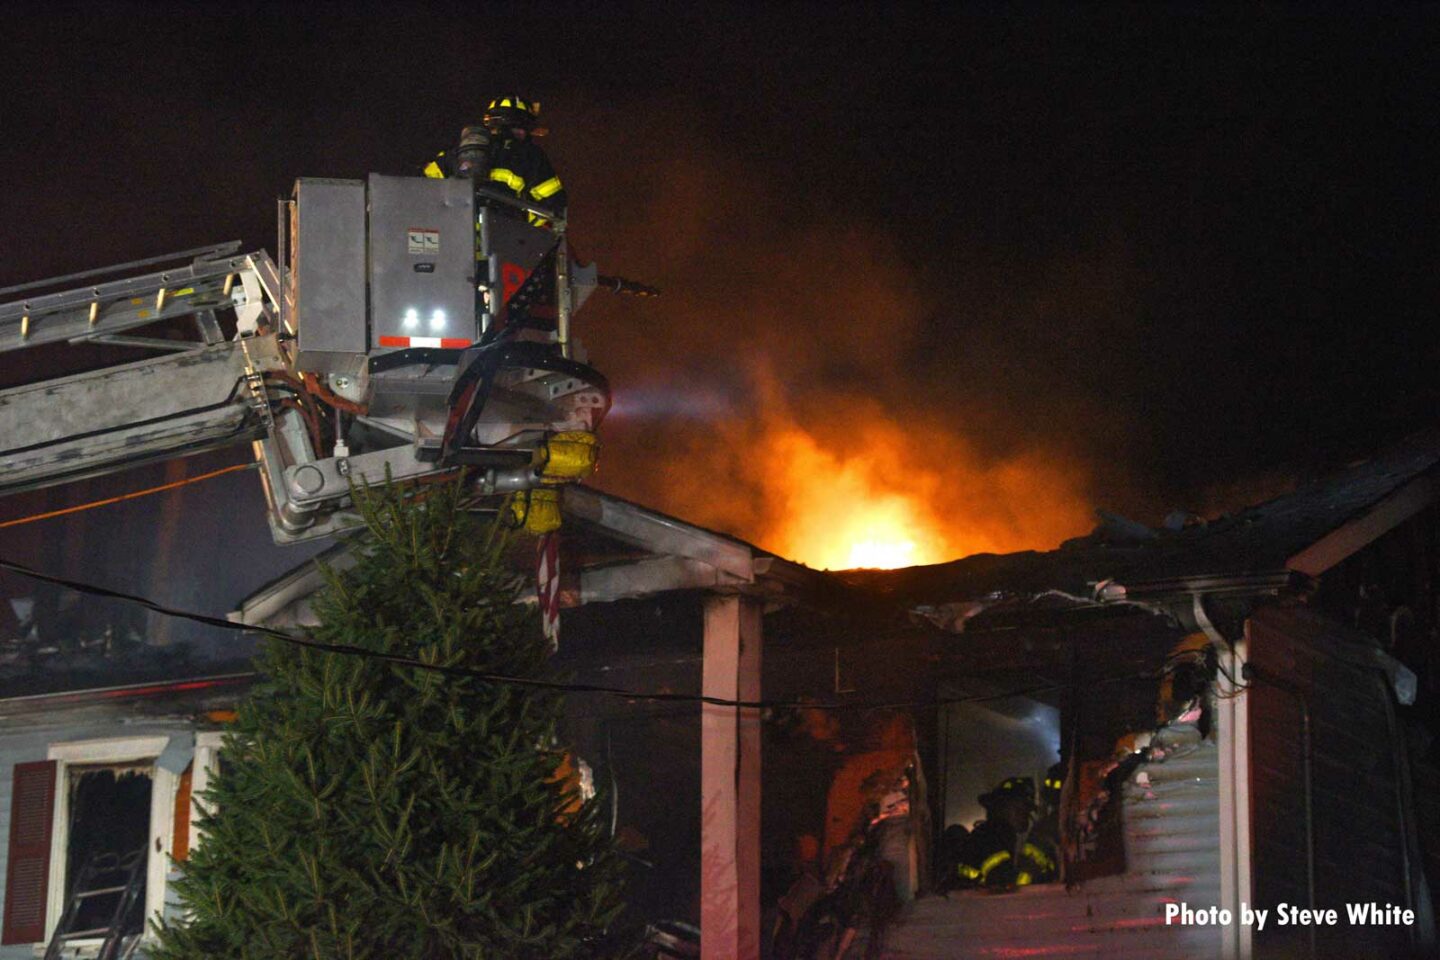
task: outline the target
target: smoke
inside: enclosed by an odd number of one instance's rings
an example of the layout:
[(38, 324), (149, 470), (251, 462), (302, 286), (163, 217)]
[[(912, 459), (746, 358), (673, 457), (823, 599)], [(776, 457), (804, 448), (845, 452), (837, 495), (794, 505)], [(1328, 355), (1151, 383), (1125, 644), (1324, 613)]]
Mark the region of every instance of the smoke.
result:
[[(584, 255), (599, 258), (605, 269), (661, 286), (659, 300), (594, 299), (577, 324), (596, 365), (610, 377), (617, 406), (604, 428), (600, 486), (815, 566), (836, 568), (936, 562), (975, 552), (1049, 548), (1090, 528), (1092, 468), (1075, 444), (1025, 428), (1022, 409), (1006, 422), (1004, 390), (989, 395), (972, 373), (915, 358), (954, 348), (955, 329), (938, 329), (932, 319), (945, 300), (926, 288), (915, 253), (902, 243), (903, 225), (873, 222), (842, 206), (817, 214), (813, 196), (779, 197), (777, 180), (712, 144), (644, 138), (630, 125), (589, 118), (584, 130), (625, 130), (619, 143), (599, 139), (580, 145), (584, 166), (561, 166), (572, 194), (572, 230)], [(599, 169), (619, 174), (609, 184), (587, 182)], [(624, 162), (625, 149), (644, 150), (644, 163)]]

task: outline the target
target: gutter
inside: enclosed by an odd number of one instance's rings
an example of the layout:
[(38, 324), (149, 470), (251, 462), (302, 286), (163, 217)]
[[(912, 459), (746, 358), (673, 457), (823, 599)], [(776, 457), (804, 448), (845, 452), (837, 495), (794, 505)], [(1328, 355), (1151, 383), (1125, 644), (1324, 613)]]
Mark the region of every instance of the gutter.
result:
[(219, 690), (246, 686), (258, 676), (254, 671), (172, 681), (144, 682), (116, 686), (13, 697), (0, 699), (0, 718), (74, 706), (183, 694), (204, 690)]
[(1313, 584), (1310, 578), (1297, 570), (1281, 569), (1241, 574), (1206, 574), (1184, 577), (1144, 580), (1131, 580), (1122, 584), (1111, 579), (1094, 584), (1095, 598), (1101, 602), (1114, 602), (1126, 599), (1160, 601), (1171, 599), (1185, 599), (1198, 595), (1214, 596), (1235, 595), (1273, 595), (1286, 591), (1309, 592)]

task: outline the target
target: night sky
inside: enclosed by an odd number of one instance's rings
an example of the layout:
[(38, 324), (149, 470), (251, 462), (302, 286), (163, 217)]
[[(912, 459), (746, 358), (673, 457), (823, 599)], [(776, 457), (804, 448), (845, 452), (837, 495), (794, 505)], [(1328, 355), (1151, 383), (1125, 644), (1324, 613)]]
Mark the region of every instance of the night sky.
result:
[[(1003, 546), (1052, 548), (1098, 505), (1155, 524), (1175, 506), (1207, 514), (1242, 506), (1434, 421), (1437, 396), (1437, 12), (1420, 6), (1380, 14), (1314, 15), (1297, 7), (1211, 13), (1195, 6), (1123, 7), (1095, 15), (1039, 6), (956, 15), (933, 8), (797, 4), (778, 10), (735, 6), (543, 5), (304, 5), (237, 5), (7, 5), (0, 40), (0, 286), (232, 238), (274, 251), (274, 203), (296, 177), (414, 172), (496, 93), (517, 92), (543, 101), (547, 149), (570, 190), (572, 240), (606, 269), (662, 287), (660, 300), (594, 299), (577, 328), (616, 391), (600, 486), (762, 542), (775, 523), (775, 424), (833, 451), (868, 443), (892, 457), (884, 477), (925, 476), (936, 502), (1012, 524)], [(258, 482), (244, 474), (184, 493), (178, 564), (202, 553), (219, 504), (259, 508)], [(244, 572), (183, 599), (221, 609), (299, 557), (269, 548), (256, 512)], [(62, 564), (95, 563), (93, 548), (60, 550), (61, 524), (0, 538), (0, 553)], [(158, 516), (121, 509), (70, 538), (86, 544), (131, 542)], [(159, 469), (48, 494), (51, 505), (152, 483)], [(0, 365), (5, 385), (42, 376), (52, 361), (36, 352)], [(1068, 503), (1057, 526), (1026, 526), (1054, 498)], [(119, 583), (127, 546), (102, 555)], [(243, 449), (205, 458), (206, 465), (243, 461)], [(8, 518), (38, 498), (0, 509)]]

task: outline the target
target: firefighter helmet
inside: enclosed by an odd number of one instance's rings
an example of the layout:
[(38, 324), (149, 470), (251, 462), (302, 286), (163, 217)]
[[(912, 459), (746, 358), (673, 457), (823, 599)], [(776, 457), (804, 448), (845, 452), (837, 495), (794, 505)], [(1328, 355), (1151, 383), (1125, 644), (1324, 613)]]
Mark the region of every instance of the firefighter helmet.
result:
[(518, 128), (533, 132), (537, 124), (540, 107), (539, 102), (515, 96), (505, 96), (491, 100), (486, 109), (483, 120), (485, 125), (491, 129)]
[(1023, 800), (1027, 808), (1033, 810), (1035, 806), (1035, 787), (1033, 777), (1012, 777), (1006, 779), (989, 792), (978, 797), (978, 802), (988, 810), (1000, 803), (1013, 798)]
[(1065, 768), (1061, 763), (1056, 763), (1047, 770), (1041, 789), (1041, 798), (1048, 806), (1053, 807), (1058, 804), (1063, 787)]

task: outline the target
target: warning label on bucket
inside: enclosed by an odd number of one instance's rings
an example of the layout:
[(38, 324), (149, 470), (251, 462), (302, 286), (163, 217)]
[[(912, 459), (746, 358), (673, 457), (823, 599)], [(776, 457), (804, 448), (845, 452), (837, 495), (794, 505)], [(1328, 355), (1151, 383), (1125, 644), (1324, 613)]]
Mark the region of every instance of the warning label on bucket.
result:
[(440, 249), (440, 236), (438, 230), (427, 228), (412, 228), (407, 228), (407, 246), (409, 254), (430, 255), (438, 254)]

